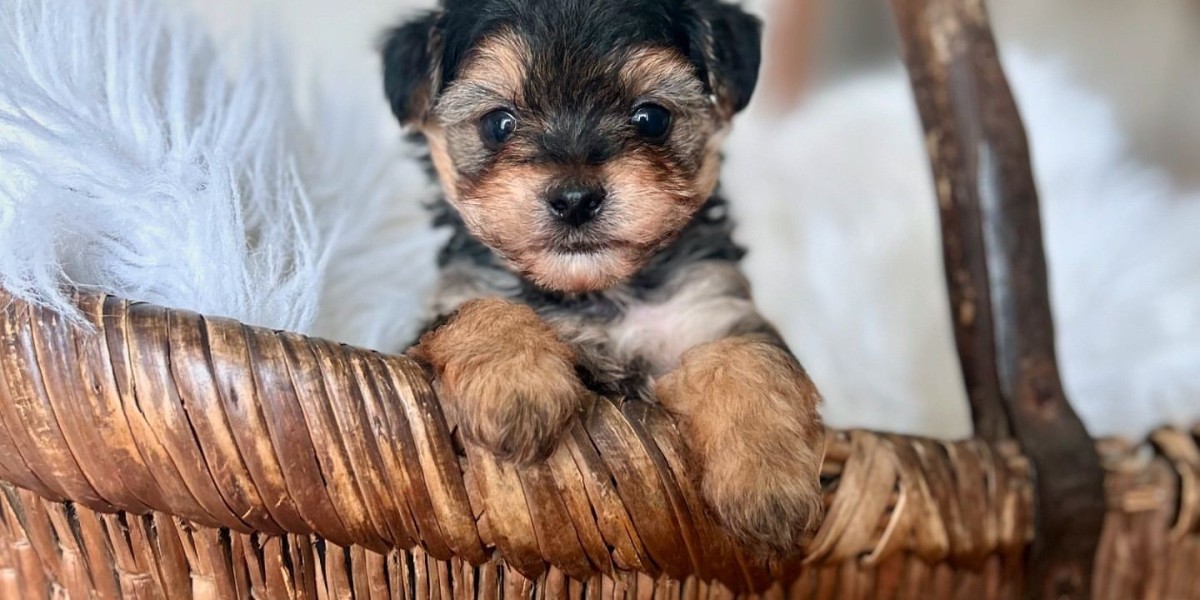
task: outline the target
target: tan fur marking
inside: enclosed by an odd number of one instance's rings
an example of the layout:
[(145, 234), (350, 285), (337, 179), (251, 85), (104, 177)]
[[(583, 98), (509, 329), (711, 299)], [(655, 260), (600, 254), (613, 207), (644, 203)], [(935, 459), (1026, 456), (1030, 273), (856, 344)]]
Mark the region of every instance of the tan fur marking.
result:
[(770, 554), (786, 554), (797, 550), (805, 533), (821, 521), (822, 501), (819, 474), (824, 452), (823, 430), (817, 409), (819, 394), (798, 363), (784, 349), (753, 336), (729, 338), (698, 346), (685, 353), (679, 367), (656, 383), (657, 399), (677, 416), (680, 427), (701, 465), (701, 486), (706, 499), (723, 523), (753, 548)]
[(499, 169), (464, 191), (455, 205), (472, 234), (508, 258), (520, 255), (537, 247), (537, 234), (547, 216), (541, 195), (553, 173), (548, 168), (532, 165), (514, 165)]
[(627, 277), (632, 276), (641, 265), (641, 252), (628, 248), (611, 248), (606, 250), (583, 255), (557, 253), (553, 251), (544, 251), (518, 257), (514, 262), (527, 277), (544, 287), (571, 293), (579, 293), (609, 288)]
[(471, 81), (518, 103), (522, 100), (522, 95), (530, 53), (528, 46), (521, 36), (508, 30), (504, 30), (489, 36), (472, 51), (459, 75), (460, 80)]
[(621, 73), (622, 84), (633, 93), (640, 95), (652, 92), (660, 87), (674, 83), (694, 82), (698, 92), (700, 83), (695, 77), (695, 67), (676, 50), (660, 47), (651, 47), (634, 50), (625, 63)]
[(454, 203), (457, 199), (458, 176), (448, 149), (444, 128), (438, 126), (429, 126), (421, 130), (426, 140), (433, 166), (448, 201)]
[(700, 197), (708, 198), (714, 193), (720, 176), (721, 164), (720, 149), (728, 131), (728, 126), (723, 126), (708, 139), (700, 168), (694, 180), (693, 193)]
[(625, 154), (604, 165), (603, 176), (609, 190), (610, 202), (608, 219), (615, 221), (619, 238), (628, 243), (653, 251), (673, 238), (690, 219), (708, 196), (696, 194), (692, 180), (682, 173), (663, 170), (639, 156)]
[(495, 298), (466, 302), (448, 323), (424, 336), (409, 354), (432, 368), (440, 395), (446, 402), (466, 437), (484, 446), (502, 458), (525, 462), (543, 458), (553, 450), (560, 432), (572, 416), (582, 408), (586, 393), (575, 372), (574, 352), (529, 307)]
[(498, 170), (452, 202), (459, 211), (472, 234), (494, 249), (522, 274), (541, 286), (568, 292), (584, 292), (608, 288), (633, 275), (654, 252), (673, 239), (699, 208), (715, 184), (715, 179), (696, 188), (697, 183), (680, 173), (664, 171), (641, 157), (626, 155), (612, 160), (602, 168), (602, 178), (610, 194), (599, 224), (611, 242), (607, 248), (588, 254), (569, 254), (557, 252), (546, 240), (545, 229), (553, 226), (541, 198), (542, 191), (554, 177), (553, 170), (545, 167), (520, 165)]
[(553, 168), (533, 165), (515, 165), (499, 169), (467, 190), (460, 191), (457, 200), (452, 200), (472, 234), (494, 249), (523, 274), (542, 286), (569, 292), (581, 292), (607, 288), (633, 275), (651, 253), (673, 238), (700, 206), (705, 196), (694, 196), (693, 183), (681, 174), (665, 172), (634, 156), (621, 156), (605, 165), (601, 173), (610, 194), (602, 218), (604, 230), (614, 242), (608, 250), (587, 255), (559, 254), (549, 247), (543, 230), (554, 226), (540, 196), (555, 176)]

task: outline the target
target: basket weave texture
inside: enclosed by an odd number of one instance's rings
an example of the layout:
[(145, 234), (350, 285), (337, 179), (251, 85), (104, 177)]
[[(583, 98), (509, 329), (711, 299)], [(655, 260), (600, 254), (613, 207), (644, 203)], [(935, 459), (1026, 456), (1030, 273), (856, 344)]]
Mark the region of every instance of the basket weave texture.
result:
[[(799, 597), (1013, 597), (1020, 584), (1023, 551), (1032, 537), (1032, 486), (1028, 463), (1012, 443), (992, 446), (978, 440), (949, 442), (860, 431), (829, 432), (824, 470), (828, 516), (797, 563), (764, 565), (738, 550), (718, 528), (701, 501), (677, 432), (657, 406), (597, 402), (545, 464), (519, 469), (458, 443), (423, 373), (407, 359), (98, 295), (79, 295), (78, 302), (95, 326), (94, 331), (74, 330), (53, 313), (12, 301), (0, 316), (0, 479), (6, 480), (0, 514), (0, 598), (115, 597), (287, 598), (630, 597), (705, 598), (754, 590)], [(1110, 505), (1096, 578), (1111, 598), (1196, 597), (1193, 566), (1200, 555), (1200, 451), (1188, 433), (1164, 429), (1141, 448), (1103, 441)]]

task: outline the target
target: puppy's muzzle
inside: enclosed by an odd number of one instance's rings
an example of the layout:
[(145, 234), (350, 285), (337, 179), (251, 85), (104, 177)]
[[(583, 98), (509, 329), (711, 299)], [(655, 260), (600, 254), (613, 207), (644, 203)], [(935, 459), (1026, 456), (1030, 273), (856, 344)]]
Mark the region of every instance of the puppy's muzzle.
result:
[(598, 185), (570, 184), (552, 189), (547, 196), (546, 201), (551, 213), (564, 224), (573, 228), (579, 228), (596, 218), (601, 212), (607, 196), (606, 191)]

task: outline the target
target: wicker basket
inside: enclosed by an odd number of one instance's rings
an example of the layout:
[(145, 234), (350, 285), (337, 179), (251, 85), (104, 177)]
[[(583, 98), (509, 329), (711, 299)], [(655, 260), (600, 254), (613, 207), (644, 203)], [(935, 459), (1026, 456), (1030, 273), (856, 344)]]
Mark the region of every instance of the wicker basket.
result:
[(409, 360), (91, 293), (76, 296), (94, 331), (71, 329), (56, 314), (12, 300), (0, 314), (0, 563), (1, 598), (728, 598), (751, 592), (774, 598), (1200, 598), (1200, 454), (1193, 431), (1162, 430), (1142, 445), (1090, 440), (1063, 395), (1055, 364), (1036, 196), (1019, 118), (1001, 72), (981, 0), (892, 0), (934, 164), (958, 348), (975, 418), (977, 439), (948, 442), (861, 431), (829, 432), (824, 470), (827, 517), (797, 560), (761, 565), (732, 544), (701, 502), (671, 421), (653, 404), (597, 402), (546, 463), (518, 469), (459, 442), (421, 370)]

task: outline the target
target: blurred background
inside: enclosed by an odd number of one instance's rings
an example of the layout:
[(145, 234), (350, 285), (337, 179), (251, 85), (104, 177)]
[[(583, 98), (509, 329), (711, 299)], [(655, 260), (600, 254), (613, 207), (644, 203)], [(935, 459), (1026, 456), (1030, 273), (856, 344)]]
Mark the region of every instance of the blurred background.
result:
[[(1061, 57), (1081, 82), (1110, 99), (1136, 153), (1171, 170), (1179, 179), (1194, 183), (1200, 180), (1200, 70), (1194, 62), (1200, 57), (1200, 0), (1004, 0), (987, 2), (1000, 45), (1021, 47), (1035, 54)], [(897, 59), (886, 2), (875, 0), (764, 0), (759, 7), (765, 15), (768, 41), (767, 96), (763, 101), (777, 107), (802, 101), (804, 91), (862, 69)]]
[[(746, 7), (762, 16), (766, 25), (763, 75), (753, 105), (733, 127), (723, 181), (750, 252), (746, 265), (760, 306), (782, 331), (826, 396), (825, 414), (829, 424), (949, 437), (971, 434), (949, 326), (932, 187), (908, 83), (899, 65), (886, 0), (748, 0)], [(988, 3), (1007, 70), (1028, 128), (1041, 192), (1060, 358), (1067, 390), (1093, 434), (1139, 436), (1164, 422), (1192, 423), (1200, 412), (1200, 168), (1200, 0), (997, 0)], [(430, 0), (167, 0), (191, 6), (230, 45), (281, 34), (298, 72), (297, 89), (358, 98), (363, 119), (377, 119), (379, 130), (400, 133), (381, 98), (375, 42), (383, 29), (432, 4)]]

